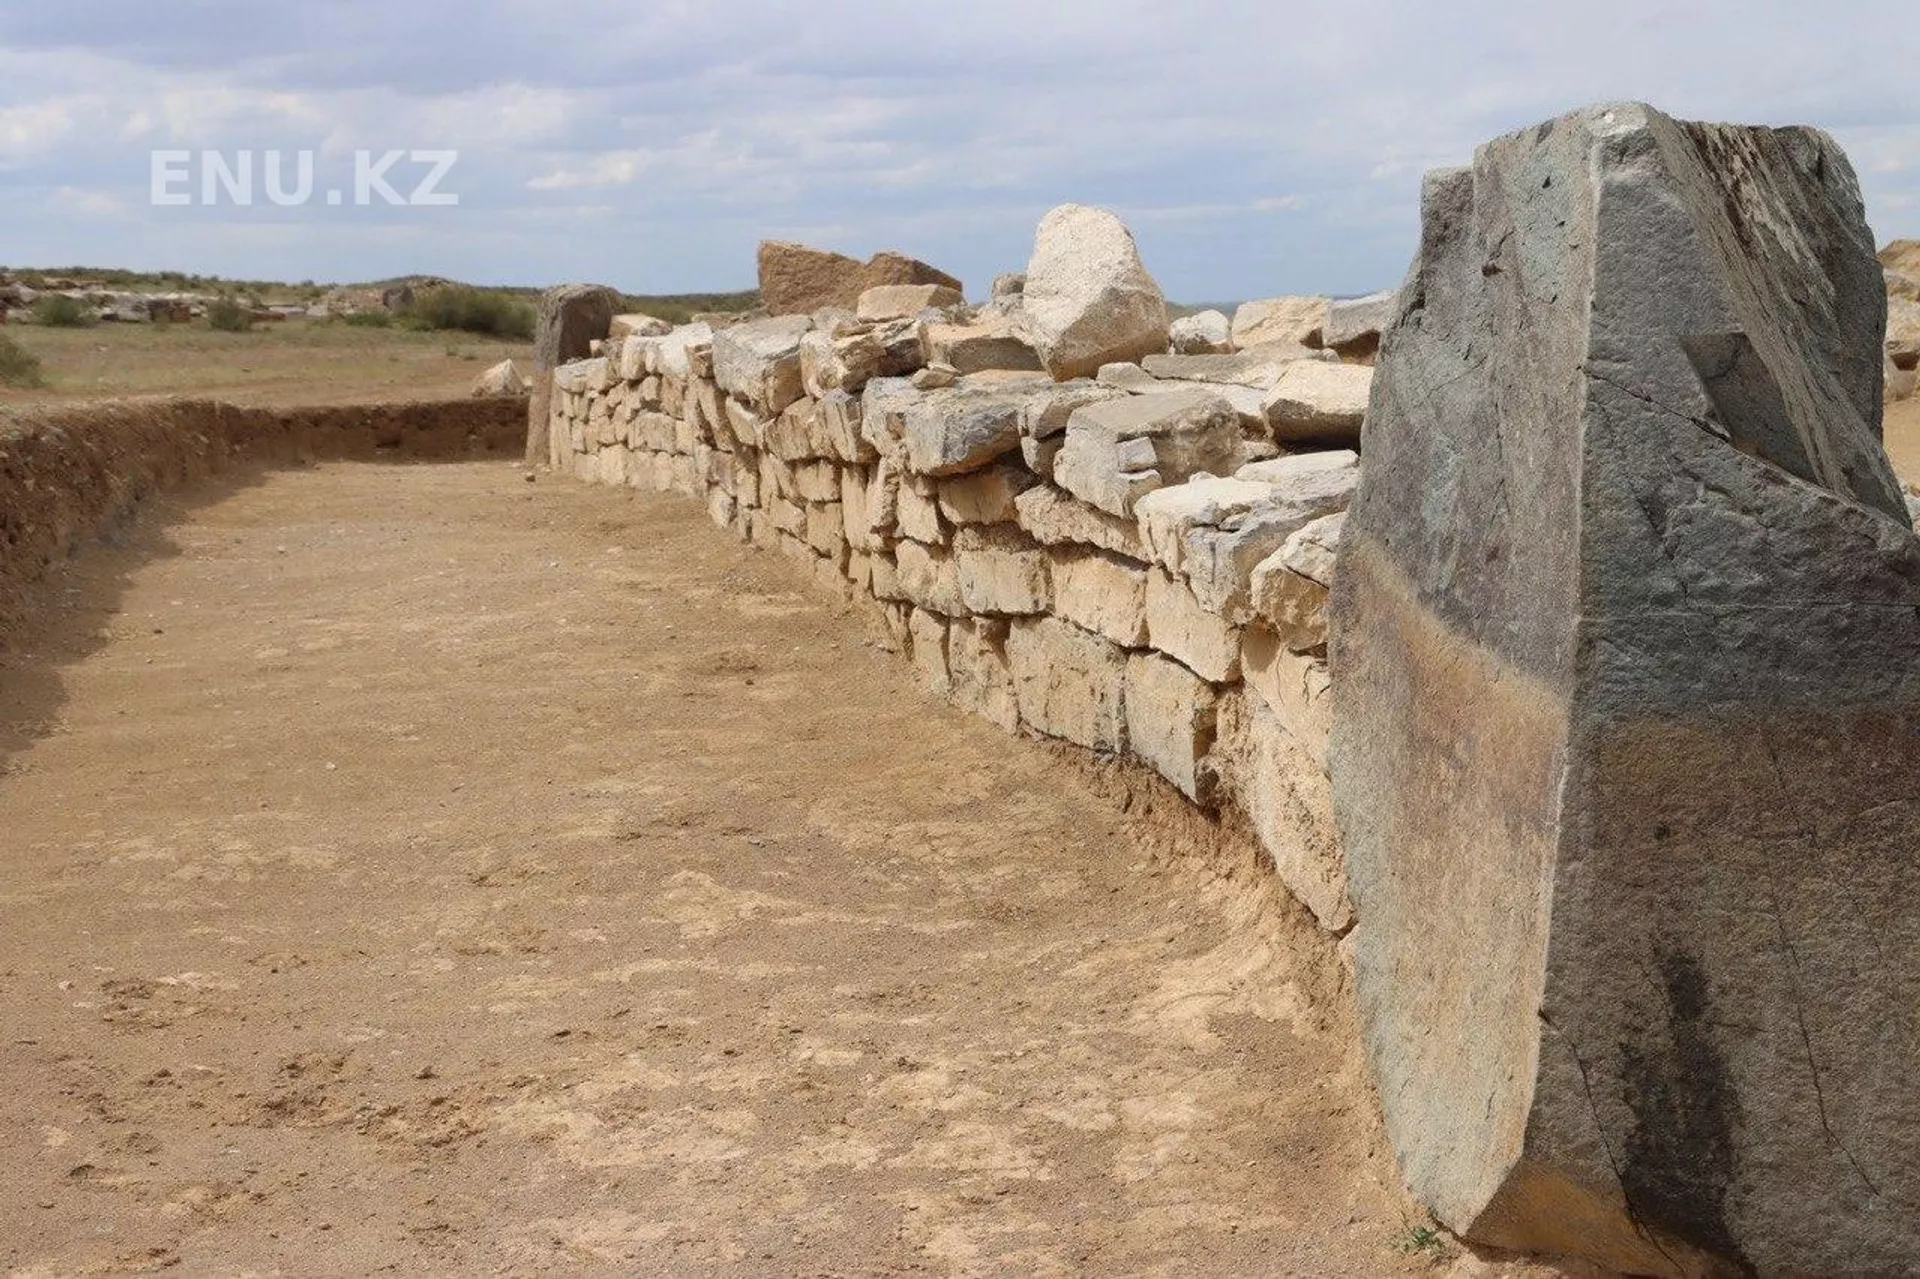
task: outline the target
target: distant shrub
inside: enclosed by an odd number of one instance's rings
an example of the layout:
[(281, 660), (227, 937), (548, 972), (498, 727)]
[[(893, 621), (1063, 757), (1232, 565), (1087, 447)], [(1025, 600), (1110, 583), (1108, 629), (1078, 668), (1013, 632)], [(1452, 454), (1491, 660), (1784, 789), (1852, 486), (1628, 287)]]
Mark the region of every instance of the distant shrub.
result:
[(509, 296), (466, 286), (449, 286), (429, 290), (416, 296), (405, 317), (410, 327), (432, 330), (455, 330), (496, 337), (531, 340), (536, 316), (532, 307)]
[(248, 309), (232, 299), (222, 298), (208, 305), (206, 317), (209, 327), (217, 331), (230, 332), (244, 332), (252, 329), (253, 317)]
[(94, 310), (79, 300), (60, 294), (51, 294), (38, 299), (33, 303), (32, 312), (42, 326), (61, 328), (77, 328), (90, 327), (98, 322), (98, 317)]
[(0, 385), (26, 389), (45, 386), (45, 380), (40, 360), (7, 335), (0, 334)]
[(363, 328), (378, 328), (383, 329), (392, 327), (394, 319), (391, 313), (383, 310), (346, 313), (342, 318), (348, 326)]

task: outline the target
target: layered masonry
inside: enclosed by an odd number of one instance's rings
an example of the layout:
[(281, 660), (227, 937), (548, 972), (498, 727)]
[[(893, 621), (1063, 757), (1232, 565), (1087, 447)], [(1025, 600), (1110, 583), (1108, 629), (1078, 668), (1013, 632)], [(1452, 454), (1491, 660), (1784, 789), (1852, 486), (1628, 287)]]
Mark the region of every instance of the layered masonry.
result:
[(1485, 146), (1472, 167), (1428, 179), (1421, 252), (1401, 289), (1361, 299), (1277, 298), (1173, 320), (1124, 227), (1102, 212), (1067, 205), (1042, 221), (1030, 266), (969, 307), (950, 278), (893, 254), (866, 264), (785, 244), (762, 248), (769, 295), (808, 309), (716, 328), (613, 317), (590, 357), (557, 367), (549, 412), (531, 425), (554, 466), (590, 481), (686, 493), (736, 536), (788, 553), (828, 588), (873, 604), (924, 681), (999, 725), (1142, 761), (1200, 806), (1243, 813), (1285, 884), (1344, 945), (1389, 1135), (1415, 1193), (1467, 1237), (1650, 1273), (1906, 1273), (1920, 1258), (1909, 1228), (1920, 1200), (1920, 1115), (1908, 1086), (1920, 929), (1911, 852), (1920, 835), (1920, 538), (1879, 439), (1886, 361), (1900, 357), (1852, 172), (1832, 141), (1810, 131), (1679, 124), (1641, 106), (1583, 111)]
[(861, 290), (850, 307), (660, 332), (641, 318), (612, 320), (600, 355), (556, 368), (547, 434), (551, 464), (589, 481), (682, 493), (702, 500), (716, 525), (789, 554), (829, 588), (872, 603), (925, 682), (994, 722), (1143, 761), (1200, 805), (1234, 804), (1246, 813), (1281, 878), (1327, 929), (1344, 932), (1351, 921), (1324, 760), (1330, 724), (1324, 610), (1341, 519), (1358, 477), (1357, 441), (1371, 370), (1318, 346), (1328, 303), (1266, 308), (1242, 344), (1222, 316), (1212, 350), (1174, 355), (1165, 304), (1123, 227), (1108, 214), (1070, 207), (1048, 218), (1026, 278), (1003, 279), (992, 302), (969, 308), (950, 284), (885, 284)]

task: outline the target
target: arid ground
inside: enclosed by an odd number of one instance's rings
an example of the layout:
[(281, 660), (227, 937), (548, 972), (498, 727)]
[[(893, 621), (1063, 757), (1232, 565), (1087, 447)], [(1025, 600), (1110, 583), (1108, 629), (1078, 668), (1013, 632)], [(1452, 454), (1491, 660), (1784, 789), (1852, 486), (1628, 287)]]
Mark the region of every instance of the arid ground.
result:
[(1431, 1239), (1402, 1194), (1358, 1067), (1338, 957), (1244, 856), (1150, 782), (1007, 736), (924, 695), (855, 611), (823, 596), (786, 561), (727, 540), (692, 503), (523, 478), (511, 465), (335, 465), (246, 477), (166, 503), (118, 546), (87, 554), (54, 584), (62, 615), (0, 671), (0, 1019), (1, 1267), (11, 1274), (493, 1272), (1395, 1274), (1483, 1264)]

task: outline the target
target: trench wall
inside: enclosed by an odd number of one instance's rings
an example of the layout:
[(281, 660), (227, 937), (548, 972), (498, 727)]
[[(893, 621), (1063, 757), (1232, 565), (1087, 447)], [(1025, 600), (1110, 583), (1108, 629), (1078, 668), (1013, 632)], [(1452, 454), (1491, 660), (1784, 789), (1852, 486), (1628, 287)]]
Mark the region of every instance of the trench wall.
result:
[(0, 645), (4, 645), (35, 604), (35, 589), (51, 567), (127, 518), (147, 497), (246, 463), (278, 464), (310, 460), (443, 459), (492, 454), (516, 455), (524, 445), (525, 400), (506, 398), (280, 409), (245, 407), (207, 400), (111, 401), (0, 413)]

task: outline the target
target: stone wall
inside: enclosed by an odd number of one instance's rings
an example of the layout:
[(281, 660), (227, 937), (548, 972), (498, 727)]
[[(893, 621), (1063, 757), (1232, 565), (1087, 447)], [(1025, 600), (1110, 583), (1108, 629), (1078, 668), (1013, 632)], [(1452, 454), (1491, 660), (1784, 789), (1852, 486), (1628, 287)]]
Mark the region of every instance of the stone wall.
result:
[(998, 724), (1141, 760), (1198, 804), (1244, 809), (1285, 883), (1330, 931), (1351, 923), (1324, 765), (1329, 723), (1324, 607), (1340, 517), (1359, 474), (1355, 452), (1323, 447), (1281, 456), (1264, 405), (1296, 362), (1334, 373), (1368, 373), (1298, 344), (1105, 366), (1098, 377), (1054, 382), (1004, 320), (1008, 307), (917, 309), (918, 299), (884, 287), (867, 293), (859, 311), (754, 320), (715, 332), (704, 324), (608, 339), (601, 355), (556, 370), (548, 435), (551, 465), (589, 482), (679, 493), (702, 502), (717, 527), (789, 556), (827, 589), (871, 604), (924, 683)]
[(392, 458), (419, 459), (519, 453), (525, 441), (525, 399), (505, 398), (283, 409), (243, 407), (201, 400), (114, 401), (0, 413), (0, 645), (31, 610), (35, 588), (49, 568), (127, 517), (146, 497), (246, 462)]
[[(1027, 275), (1002, 277), (980, 307), (928, 284), (870, 288), (852, 306), (713, 327), (615, 321), (594, 356), (558, 368), (546, 437), (551, 466), (590, 482), (686, 494), (734, 536), (788, 554), (826, 589), (872, 605), (924, 683), (1002, 726), (1140, 760), (1201, 807), (1242, 812), (1283, 880), (1354, 963), (1367, 1049), (1401, 1165), (1421, 1200), (1466, 1237), (1652, 1273), (1909, 1271), (1920, 1254), (1899, 1224), (1920, 1200), (1920, 1112), (1899, 1084), (1919, 1049), (1907, 1015), (1920, 964), (1920, 912), (1912, 904), (1920, 541), (1879, 442), (1885, 296), (1846, 159), (1815, 133), (1679, 124), (1629, 105), (1597, 109), (1489, 144), (1475, 167), (1429, 178), (1422, 252), (1407, 287), (1351, 302), (1276, 298), (1175, 321), (1112, 215), (1067, 205), (1043, 220)], [(1871, 901), (1838, 906), (1845, 882), (1866, 885)]]

